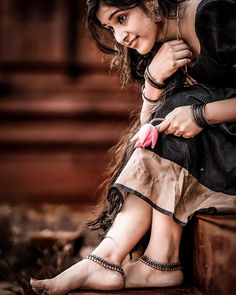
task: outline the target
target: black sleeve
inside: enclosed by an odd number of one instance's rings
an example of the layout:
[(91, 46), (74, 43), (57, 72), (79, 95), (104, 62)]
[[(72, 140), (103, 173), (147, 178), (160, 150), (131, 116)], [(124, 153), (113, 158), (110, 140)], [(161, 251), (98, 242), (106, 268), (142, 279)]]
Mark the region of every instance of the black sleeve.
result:
[(196, 31), (200, 41), (201, 45), (204, 49), (209, 57), (213, 59), (217, 64), (230, 66), (236, 66), (236, 0), (203, 0), (199, 5), (197, 10), (196, 21)]

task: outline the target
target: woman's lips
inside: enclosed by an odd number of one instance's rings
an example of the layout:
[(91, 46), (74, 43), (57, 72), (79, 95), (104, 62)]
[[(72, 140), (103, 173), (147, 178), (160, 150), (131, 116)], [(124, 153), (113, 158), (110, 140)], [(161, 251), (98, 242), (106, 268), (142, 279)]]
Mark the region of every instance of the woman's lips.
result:
[(137, 40), (139, 37), (138, 36), (134, 38), (128, 45), (128, 47), (135, 48), (137, 41)]

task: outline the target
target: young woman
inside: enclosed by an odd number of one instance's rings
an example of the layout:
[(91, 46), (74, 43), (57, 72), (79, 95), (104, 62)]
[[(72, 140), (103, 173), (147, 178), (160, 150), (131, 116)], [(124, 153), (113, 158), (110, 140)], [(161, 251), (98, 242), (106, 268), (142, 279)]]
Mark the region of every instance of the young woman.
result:
[[(130, 0), (126, 1), (102, 0), (88, 0), (88, 24), (92, 36), (101, 50), (115, 55), (115, 63), (120, 67), (124, 83), (135, 77), (143, 82), (142, 92), (143, 102), (140, 119), (142, 128), (138, 122), (115, 152), (114, 161), (120, 160), (111, 170), (111, 177), (105, 184), (109, 189), (102, 211), (95, 221), (89, 223), (92, 228), (105, 230), (106, 236), (94, 251), (87, 257), (51, 280), (31, 280), (32, 287), (36, 292), (57, 295), (64, 294), (76, 288), (91, 288), (101, 290), (114, 290), (126, 287), (163, 287), (180, 285), (183, 281), (183, 275), (179, 258), (179, 246), (183, 227), (196, 212), (236, 212), (236, 157), (235, 153), (236, 141), (236, 56), (236, 31), (235, 26), (236, 4), (234, 0), (172, 0), (146, 1)], [(122, 263), (127, 255), (137, 244), (149, 229), (151, 229), (150, 239), (143, 255), (139, 260), (122, 268)], [(136, 149), (130, 141), (131, 137), (136, 143)], [(104, 40), (109, 40), (108, 46)], [(157, 142), (157, 129), (159, 134)], [(151, 121), (152, 125), (146, 123)]]

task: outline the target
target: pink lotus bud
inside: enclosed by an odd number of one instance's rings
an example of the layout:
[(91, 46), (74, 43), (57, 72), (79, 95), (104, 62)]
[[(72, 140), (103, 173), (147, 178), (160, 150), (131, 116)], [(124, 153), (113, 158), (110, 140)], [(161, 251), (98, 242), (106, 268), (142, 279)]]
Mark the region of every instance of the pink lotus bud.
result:
[(132, 142), (136, 140), (135, 147), (136, 148), (141, 147), (143, 148), (151, 145), (152, 148), (154, 148), (156, 144), (158, 137), (158, 132), (156, 127), (151, 124), (147, 123), (149, 124), (144, 124), (140, 129), (134, 136), (130, 141), (131, 142)]

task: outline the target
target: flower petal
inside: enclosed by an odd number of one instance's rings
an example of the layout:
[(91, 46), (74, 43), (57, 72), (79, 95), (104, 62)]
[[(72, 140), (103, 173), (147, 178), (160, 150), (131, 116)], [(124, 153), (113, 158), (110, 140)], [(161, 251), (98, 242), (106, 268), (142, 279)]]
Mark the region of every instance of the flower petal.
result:
[(152, 129), (152, 146), (151, 144), (152, 150), (154, 148), (157, 142), (158, 136), (158, 131), (157, 130), (153, 125), (154, 129)]
[(151, 124), (145, 124), (140, 128), (139, 133), (140, 142), (143, 143), (150, 137), (151, 133)]
[(139, 142), (136, 142), (135, 147), (136, 148), (142, 147), (143, 149), (143, 145)]
[(139, 135), (138, 137), (138, 131), (130, 140), (130, 142), (132, 142), (138, 139)]
[(136, 139), (135, 148), (140, 148), (138, 147), (144, 148), (151, 145), (152, 148), (154, 148), (156, 144), (158, 137), (158, 132), (156, 127), (149, 123), (146, 124), (145, 123), (133, 137), (130, 141), (131, 142), (135, 141)]

